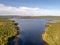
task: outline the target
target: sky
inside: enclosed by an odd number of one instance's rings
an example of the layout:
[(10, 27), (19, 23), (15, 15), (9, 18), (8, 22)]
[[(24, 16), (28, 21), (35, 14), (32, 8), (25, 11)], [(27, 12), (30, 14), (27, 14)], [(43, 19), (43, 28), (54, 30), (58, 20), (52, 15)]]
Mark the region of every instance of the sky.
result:
[(60, 0), (0, 0), (0, 15), (13, 15), (26, 16), (60, 16)]

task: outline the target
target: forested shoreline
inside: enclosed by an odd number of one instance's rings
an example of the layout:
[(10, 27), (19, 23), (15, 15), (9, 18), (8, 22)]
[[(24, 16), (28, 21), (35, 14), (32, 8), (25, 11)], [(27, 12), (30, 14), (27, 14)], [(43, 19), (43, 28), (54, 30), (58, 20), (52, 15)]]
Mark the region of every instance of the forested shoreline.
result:
[(60, 45), (60, 22), (57, 22), (53, 23), (49, 23), (45, 24), (49, 26), (45, 29), (44, 35), (43, 33), (42, 36), (43, 39), (46, 43), (46, 45)]
[(8, 39), (12, 37), (16, 38), (14, 37), (17, 36), (17, 35), (18, 31), (17, 33), (18, 27), (17, 23), (15, 23), (15, 21), (7, 19), (2, 19), (1, 17), (0, 22), (0, 45), (8, 45)]

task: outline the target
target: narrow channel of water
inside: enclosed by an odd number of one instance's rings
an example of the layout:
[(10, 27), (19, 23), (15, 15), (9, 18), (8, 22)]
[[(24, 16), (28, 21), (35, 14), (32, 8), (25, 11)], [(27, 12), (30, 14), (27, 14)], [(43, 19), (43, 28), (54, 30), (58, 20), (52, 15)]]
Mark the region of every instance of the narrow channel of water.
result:
[(41, 19), (18, 19), (14, 18), (13, 20), (14, 20), (20, 25), (18, 25), (20, 30), (19, 31), (19, 36), (20, 36), (18, 40), (18, 44), (21, 45), (45, 45), (42, 39), (42, 34), (44, 33), (46, 26), (46, 24), (45, 26), (46, 22), (49, 22), (54, 20)]

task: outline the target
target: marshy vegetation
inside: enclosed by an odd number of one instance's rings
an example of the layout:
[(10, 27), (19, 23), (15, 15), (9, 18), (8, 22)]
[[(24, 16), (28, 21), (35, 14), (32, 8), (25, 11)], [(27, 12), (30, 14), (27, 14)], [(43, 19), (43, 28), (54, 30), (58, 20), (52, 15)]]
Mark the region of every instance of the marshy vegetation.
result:
[[(11, 40), (14, 40), (16, 43), (14, 43), (15, 45), (18, 45), (18, 42), (16, 42), (16, 39), (18, 41), (18, 39), (16, 38), (17, 37), (17, 34), (18, 33), (17, 30), (19, 30), (18, 26), (17, 26), (19, 24), (15, 23), (15, 21), (9, 20), (9, 18), (8, 19), (6, 18), (4, 19), (4, 18), (0, 18), (0, 45), (10, 45), (9, 41), (13, 42)], [(41, 33), (43, 40), (46, 42), (47, 45), (60, 45), (60, 35), (59, 35), (60, 34), (60, 22), (51, 23), (49, 22), (45, 24), (47, 25), (47, 27), (44, 34), (43, 35)], [(52, 18), (50, 17), (50, 18), (48, 18), (48, 21), (51, 21), (51, 20), (59, 20), (60, 18), (55, 18), (53, 19), (53, 17)], [(43, 22), (45, 23), (44, 21), (46, 21), (46, 20), (43, 20)], [(40, 26), (38, 31), (40, 30)], [(19, 43), (23, 41), (20, 41)], [(23, 43), (20, 44), (22, 45)], [(46, 17), (45, 19), (47, 19)], [(41, 23), (39, 22), (39, 24)], [(41, 30), (43, 30), (43, 28)], [(20, 19), (20, 17), (19, 18)], [(40, 34), (40, 32), (39, 33)], [(39, 38), (39, 39), (41, 39)], [(33, 18), (33, 17), (32, 18)], [(35, 17), (34, 17), (35, 18)], [(40, 17), (39, 18), (40, 18)], [(42, 18), (42, 17), (41, 17)], [(20, 23), (20, 22), (19, 23)], [(30, 23), (29, 23), (30, 24)], [(43, 24), (43, 23), (42, 24)], [(35, 25), (36, 26), (36, 25)], [(43, 25), (44, 26), (44, 25)], [(33, 34), (33, 33), (32, 33)], [(37, 33), (36, 33), (37, 34)], [(36, 35), (35, 35), (36, 36)], [(40, 36), (40, 35), (39, 35)], [(12, 38), (12, 39), (11, 38)], [(10, 40), (11, 39), (11, 40)], [(13, 45), (13, 44), (12, 45)]]
[(9, 38), (17, 35), (17, 25), (14, 21), (6, 19), (0, 19), (0, 45), (8, 45), (7, 42), (8, 44), (8, 40)]
[(49, 45), (60, 45), (60, 22), (55, 22), (57, 23), (47, 23), (47, 25), (49, 25), (46, 29), (44, 34), (42, 36), (43, 40)]

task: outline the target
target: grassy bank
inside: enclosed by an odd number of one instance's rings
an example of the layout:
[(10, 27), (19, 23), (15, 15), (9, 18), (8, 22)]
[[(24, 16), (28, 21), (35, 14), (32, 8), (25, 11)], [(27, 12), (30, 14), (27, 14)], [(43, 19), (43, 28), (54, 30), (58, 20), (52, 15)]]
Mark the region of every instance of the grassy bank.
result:
[(9, 38), (13, 36), (17, 35), (17, 26), (14, 21), (6, 19), (0, 19), (0, 45), (7, 45), (8, 41), (8, 37)]
[(56, 22), (58, 23), (47, 23), (47, 25), (49, 25), (46, 29), (44, 34), (42, 36), (43, 40), (49, 45), (60, 45), (60, 22)]

